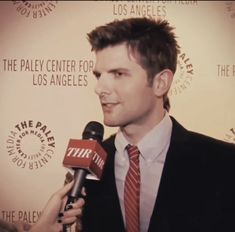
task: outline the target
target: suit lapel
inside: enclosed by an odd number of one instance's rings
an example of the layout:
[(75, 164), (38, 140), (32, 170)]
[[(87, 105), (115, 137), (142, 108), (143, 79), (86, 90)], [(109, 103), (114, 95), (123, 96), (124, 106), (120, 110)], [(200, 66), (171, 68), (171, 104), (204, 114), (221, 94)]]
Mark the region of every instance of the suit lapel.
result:
[(184, 160), (185, 152), (184, 150), (185, 140), (187, 140), (187, 131), (178, 123), (172, 118), (173, 123), (173, 127), (170, 145), (167, 154), (160, 183), (159, 190), (156, 199), (154, 209), (151, 218), (148, 232), (159, 231), (159, 232), (163, 231), (165, 232), (172, 231), (171, 224), (171, 215), (173, 215), (173, 210), (175, 209), (174, 205), (177, 200), (177, 193), (175, 196), (175, 190), (179, 188), (181, 179), (180, 177), (186, 174), (182, 172), (184, 172), (182, 160)]
[(108, 152), (108, 157), (107, 162), (105, 168), (104, 178), (103, 180), (106, 187), (106, 192), (107, 196), (105, 196), (111, 200), (109, 202), (112, 207), (112, 212), (114, 219), (115, 217), (116, 226), (115, 231), (121, 231), (119, 232), (125, 231), (124, 227), (124, 223), (123, 219), (120, 205), (116, 186), (115, 173), (114, 174), (115, 169), (114, 166), (116, 149), (114, 143), (115, 135), (113, 135), (108, 140), (107, 139), (103, 145), (104, 149)]

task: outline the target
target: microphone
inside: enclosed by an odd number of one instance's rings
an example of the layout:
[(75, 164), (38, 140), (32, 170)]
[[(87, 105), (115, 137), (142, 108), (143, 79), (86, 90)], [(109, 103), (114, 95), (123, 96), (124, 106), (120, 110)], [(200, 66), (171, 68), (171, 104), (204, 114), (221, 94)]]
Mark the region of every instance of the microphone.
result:
[(103, 125), (95, 121), (90, 121), (86, 126), (82, 134), (82, 140), (74, 139), (70, 139), (66, 150), (64, 159), (62, 164), (66, 167), (74, 169), (74, 184), (69, 194), (67, 202), (65, 206), (65, 210), (68, 210), (68, 205), (75, 202), (78, 198), (82, 196), (81, 192), (84, 182), (86, 178), (87, 174), (91, 174), (95, 179), (100, 180), (102, 176), (103, 171), (107, 156), (107, 154), (101, 146), (100, 144), (103, 139), (104, 129)]

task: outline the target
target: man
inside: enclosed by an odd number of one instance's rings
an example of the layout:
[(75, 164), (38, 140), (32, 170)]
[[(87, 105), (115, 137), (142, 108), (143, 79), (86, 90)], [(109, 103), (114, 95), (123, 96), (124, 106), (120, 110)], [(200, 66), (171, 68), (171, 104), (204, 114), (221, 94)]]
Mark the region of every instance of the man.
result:
[[(168, 111), (170, 106), (167, 94), (170, 88), (177, 65), (177, 56), (179, 49), (173, 29), (166, 20), (155, 20), (144, 18), (132, 18), (119, 21), (115, 21), (95, 29), (88, 34), (88, 38), (96, 57), (94, 72), (97, 82), (95, 90), (100, 100), (104, 116), (104, 125), (114, 127), (120, 127), (117, 133), (104, 141), (103, 146), (109, 154), (102, 180), (98, 182), (87, 180), (85, 185), (87, 194), (82, 219), (83, 231), (88, 232), (96, 231), (101, 232), (174, 232), (196, 232), (235, 231), (235, 186), (234, 182), (235, 172), (235, 146), (197, 133), (191, 132), (182, 127), (174, 118), (169, 116)], [(132, 158), (130, 153), (135, 153), (135, 164)], [(129, 152), (129, 145), (137, 146)]]

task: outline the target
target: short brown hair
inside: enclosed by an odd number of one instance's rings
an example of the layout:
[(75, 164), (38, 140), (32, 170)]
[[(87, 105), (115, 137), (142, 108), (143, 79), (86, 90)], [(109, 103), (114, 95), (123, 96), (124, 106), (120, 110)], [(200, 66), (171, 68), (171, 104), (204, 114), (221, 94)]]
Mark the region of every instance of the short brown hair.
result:
[[(164, 69), (169, 69), (175, 74), (177, 63), (177, 56), (180, 48), (176, 40), (176, 37), (173, 31), (174, 28), (170, 26), (168, 22), (165, 20), (160, 19), (156, 20), (149, 18), (127, 18), (129, 19), (116, 20), (103, 26), (100, 26), (88, 33), (88, 39), (92, 47), (92, 51), (99, 51), (109, 46), (113, 46), (118, 44), (125, 43), (134, 51), (137, 52), (139, 64), (145, 69), (148, 75), (149, 83), (151, 83), (156, 74)], [(169, 99), (166, 94), (163, 98), (165, 109), (169, 110), (170, 106)]]

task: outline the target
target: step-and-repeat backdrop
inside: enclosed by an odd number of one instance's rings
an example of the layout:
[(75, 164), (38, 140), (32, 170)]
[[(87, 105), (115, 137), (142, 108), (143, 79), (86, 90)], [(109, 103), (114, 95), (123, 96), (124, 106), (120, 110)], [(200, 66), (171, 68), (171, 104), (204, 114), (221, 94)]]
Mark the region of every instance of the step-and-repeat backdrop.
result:
[[(67, 169), (63, 167), (62, 163), (69, 138), (80, 138), (85, 125), (92, 120), (102, 122), (102, 113), (98, 99), (94, 92), (95, 80), (92, 73), (95, 60), (86, 37), (88, 33), (97, 26), (107, 23), (115, 19), (121, 19), (131, 17), (150, 17), (167, 19), (175, 27), (181, 49), (178, 62), (178, 67), (172, 87), (170, 91), (171, 109), (170, 113), (188, 129), (203, 133), (225, 141), (235, 142), (235, 2), (231, 1), (100, 1), (0, 1), (0, 160), (0, 217), (11, 222), (23, 220), (33, 223), (37, 220), (41, 210), (52, 193), (63, 185), (64, 180)], [(105, 138), (117, 130), (105, 127)]]

